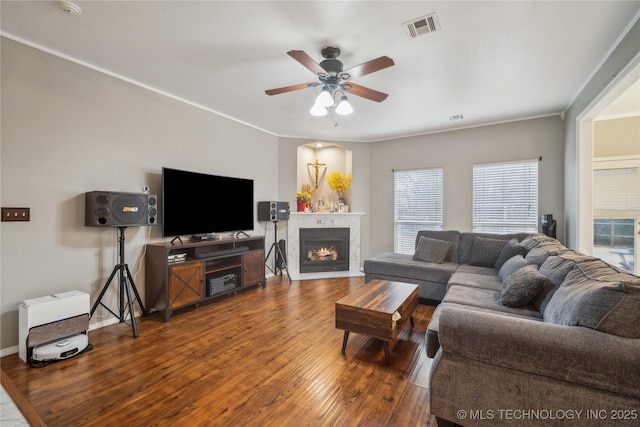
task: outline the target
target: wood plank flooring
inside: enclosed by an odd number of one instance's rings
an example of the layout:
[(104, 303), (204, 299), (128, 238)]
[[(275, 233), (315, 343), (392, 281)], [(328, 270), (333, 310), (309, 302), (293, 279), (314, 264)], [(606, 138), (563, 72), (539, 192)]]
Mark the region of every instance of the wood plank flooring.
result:
[(395, 343), (390, 346), (390, 365), (386, 366), (381, 342), (356, 334), (350, 336), (345, 355), (341, 354), (343, 331), (335, 328), (335, 302), (355, 289), (365, 286), (363, 278), (349, 278), (295, 281), (290, 285), (285, 277), (270, 278), (265, 288), (258, 287), (233, 296), (175, 312), (168, 323), (158, 313), (138, 320), (140, 336), (133, 339), (130, 323), (117, 324), (88, 332), (94, 350), (42, 368), (31, 368), (14, 354), (1, 359), (2, 383), (32, 426), (335, 426), (436, 426), (428, 405), (428, 376), (431, 360), (425, 356), (424, 335), (434, 307), (419, 305), (414, 313), (415, 327), (406, 326)]

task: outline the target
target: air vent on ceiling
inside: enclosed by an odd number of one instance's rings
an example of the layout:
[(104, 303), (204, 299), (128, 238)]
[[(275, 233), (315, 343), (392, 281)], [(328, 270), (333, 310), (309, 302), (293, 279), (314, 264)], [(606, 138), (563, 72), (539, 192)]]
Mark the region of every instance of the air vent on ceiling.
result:
[(428, 15), (408, 21), (402, 24), (405, 31), (410, 38), (415, 38), (436, 31), (440, 31), (440, 26), (438, 18), (435, 12)]

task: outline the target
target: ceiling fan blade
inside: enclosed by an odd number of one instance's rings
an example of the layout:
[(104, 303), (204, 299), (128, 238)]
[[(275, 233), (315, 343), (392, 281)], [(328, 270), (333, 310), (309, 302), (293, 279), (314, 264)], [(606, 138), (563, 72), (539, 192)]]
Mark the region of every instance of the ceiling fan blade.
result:
[(357, 78), (389, 67), (395, 65), (392, 59), (386, 56), (383, 56), (378, 58), (364, 63), (350, 68), (339, 73), (339, 76), (344, 80), (348, 80), (352, 78)]
[(305, 67), (315, 74), (319, 76), (329, 76), (329, 73), (315, 61), (307, 54), (303, 51), (299, 50), (293, 50), (286, 53)]
[(311, 83), (306, 83), (288, 86), (275, 89), (265, 90), (266, 95), (275, 95), (295, 91), (317, 86), (321, 83), (318, 82), (309, 82)]
[(388, 96), (388, 94), (377, 91), (363, 86), (352, 83), (344, 83), (341, 87), (345, 92), (371, 100), (377, 102), (381, 102), (385, 100)]

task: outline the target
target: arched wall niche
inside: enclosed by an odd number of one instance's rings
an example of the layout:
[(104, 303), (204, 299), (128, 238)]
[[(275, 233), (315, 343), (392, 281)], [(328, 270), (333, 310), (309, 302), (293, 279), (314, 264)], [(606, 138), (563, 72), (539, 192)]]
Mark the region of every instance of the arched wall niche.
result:
[[(311, 189), (312, 196), (311, 206), (317, 207), (319, 201), (323, 200), (326, 207), (331, 203), (336, 204), (339, 202), (339, 195), (329, 187), (326, 178), (333, 172), (339, 172), (343, 175), (352, 174), (352, 150), (336, 144), (330, 143), (318, 142), (299, 146), (297, 147), (297, 180), (296, 191), (301, 191), (307, 184)], [(349, 204), (351, 197), (351, 188), (346, 194), (346, 204)]]

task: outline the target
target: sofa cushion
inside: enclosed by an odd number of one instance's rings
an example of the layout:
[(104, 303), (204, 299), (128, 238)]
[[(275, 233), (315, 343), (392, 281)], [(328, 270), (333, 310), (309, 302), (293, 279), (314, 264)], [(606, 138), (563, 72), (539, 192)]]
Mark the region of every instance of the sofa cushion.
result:
[(494, 265), (495, 269), (499, 271), (507, 260), (511, 259), (513, 256), (520, 255), (525, 256), (527, 252), (526, 247), (518, 242), (516, 238), (509, 240), (500, 253)]
[(517, 270), (527, 265), (527, 263), (522, 255), (516, 255), (505, 262), (499, 270), (498, 276), (502, 282), (511, 274)]
[(533, 265), (528, 265), (521, 268), (508, 276), (504, 282), (504, 287), (501, 294), (501, 300), (503, 304), (509, 307), (519, 307), (527, 304), (538, 294), (545, 284), (546, 277), (539, 272), (537, 266)]
[(364, 261), (364, 269), (368, 274), (375, 275), (382, 275), (386, 277), (396, 277), (400, 282), (404, 278), (410, 281), (428, 281), (446, 284), (458, 266), (458, 264), (449, 262), (444, 262), (439, 264), (413, 260), (411, 255), (388, 252), (375, 256)]
[(605, 278), (595, 278), (589, 274), (590, 270), (604, 268), (597, 263), (580, 263), (566, 276), (565, 280), (553, 295), (544, 312), (544, 321), (561, 325), (582, 326), (615, 335), (631, 338), (640, 338), (640, 281), (640, 277), (629, 275), (632, 280), (624, 281), (616, 281)]
[(413, 256), (413, 260), (435, 263), (442, 263), (453, 242), (434, 239), (432, 239), (421, 235), (416, 250)]
[(515, 314), (535, 318), (542, 318), (542, 315), (533, 306), (529, 305), (518, 307), (508, 307), (502, 304), (501, 299), (501, 290), (491, 290), (457, 285), (453, 285), (449, 287), (442, 301), (447, 303), (458, 304), (478, 308), (492, 310), (499, 313), (504, 313)]
[(476, 236), (474, 239), (471, 257), (469, 263), (470, 265), (487, 267), (494, 267), (502, 250), (508, 242), (507, 240), (500, 240), (481, 237)]
[(466, 264), (460, 264), (456, 270), (456, 272), (484, 275), (495, 276), (497, 275), (497, 271), (493, 267), (489, 267), (473, 266)]
[(487, 289), (495, 291), (501, 291), (504, 285), (497, 275), (467, 273), (456, 271), (449, 280), (447, 288), (456, 285)]
[(425, 237), (438, 240), (450, 241), (452, 244), (443, 261), (458, 263), (459, 261), (458, 253), (460, 232), (456, 230), (419, 230), (416, 236), (415, 246), (417, 247), (421, 237)]

